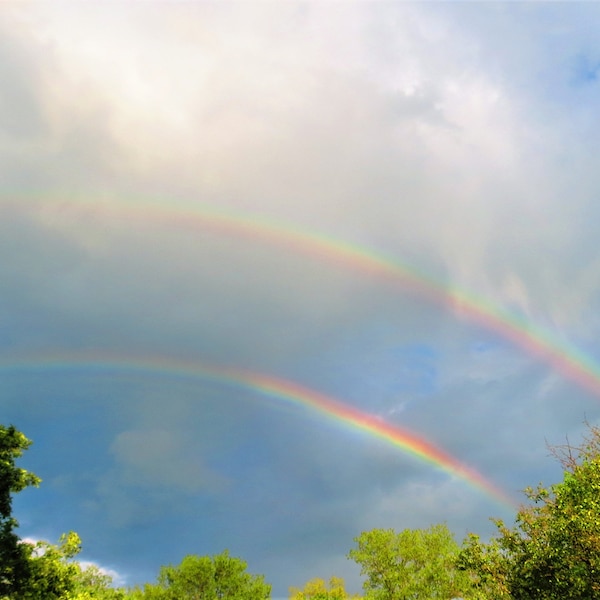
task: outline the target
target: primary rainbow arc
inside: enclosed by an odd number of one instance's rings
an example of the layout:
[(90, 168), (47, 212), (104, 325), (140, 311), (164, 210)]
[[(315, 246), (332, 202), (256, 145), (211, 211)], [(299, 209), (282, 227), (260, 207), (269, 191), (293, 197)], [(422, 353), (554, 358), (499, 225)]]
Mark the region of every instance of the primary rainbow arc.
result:
[(0, 361), (0, 372), (55, 372), (87, 369), (107, 375), (118, 373), (140, 373), (145, 375), (192, 378), (200, 380), (210, 380), (251, 390), (280, 401), (291, 402), (353, 430), (363, 432), (387, 443), (414, 457), (466, 482), (472, 487), (482, 492), (499, 504), (512, 510), (516, 507), (515, 500), (475, 470), (418, 434), (353, 407), (335, 398), (290, 381), (258, 372), (203, 363), (169, 359), (164, 357), (92, 356), (85, 357), (67, 354)]

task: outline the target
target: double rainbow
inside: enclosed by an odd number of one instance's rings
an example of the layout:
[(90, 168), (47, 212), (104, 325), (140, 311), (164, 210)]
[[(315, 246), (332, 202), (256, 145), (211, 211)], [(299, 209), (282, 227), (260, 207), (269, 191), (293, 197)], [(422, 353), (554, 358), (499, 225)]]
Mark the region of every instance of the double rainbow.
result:
[(105, 219), (118, 222), (128, 220), (139, 223), (149, 223), (186, 230), (206, 230), (275, 245), (360, 273), (416, 294), (495, 333), (550, 365), (555, 370), (596, 396), (600, 398), (600, 367), (592, 358), (541, 328), (521, 317), (501, 309), (483, 298), (442, 282), (396, 259), (375, 252), (364, 247), (331, 237), (307, 231), (276, 221), (256, 216), (224, 211), (200, 204), (188, 205), (180, 204), (165, 206), (146, 199), (141, 202), (131, 201), (119, 203), (113, 200), (91, 201), (56, 200), (45, 198), (29, 207), (34, 210), (74, 211), (89, 219)]

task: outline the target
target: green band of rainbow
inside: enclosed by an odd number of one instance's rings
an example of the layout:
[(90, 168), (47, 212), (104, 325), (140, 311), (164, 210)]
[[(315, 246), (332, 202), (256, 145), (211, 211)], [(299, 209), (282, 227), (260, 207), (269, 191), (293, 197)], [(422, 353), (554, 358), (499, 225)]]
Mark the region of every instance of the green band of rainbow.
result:
[(350, 429), (363, 432), (387, 443), (464, 481), (485, 494), (495, 502), (512, 511), (517, 507), (515, 501), (476, 471), (421, 436), (350, 406), (341, 401), (311, 389), (289, 381), (253, 371), (216, 366), (194, 362), (174, 361), (162, 357), (144, 358), (120, 357), (82, 357), (64, 355), (59, 356), (25, 359), (14, 361), (0, 361), (0, 372), (31, 372), (89, 370), (108, 376), (127, 373), (140, 373), (144, 375), (191, 378), (202, 380), (210, 380), (251, 390), (272, 398), (301, 406)]

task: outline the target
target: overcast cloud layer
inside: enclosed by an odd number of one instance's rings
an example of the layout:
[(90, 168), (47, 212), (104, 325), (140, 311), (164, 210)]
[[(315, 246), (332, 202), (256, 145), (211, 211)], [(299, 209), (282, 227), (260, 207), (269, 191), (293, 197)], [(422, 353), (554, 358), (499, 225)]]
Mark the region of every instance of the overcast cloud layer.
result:
[[(361, 531), (376, 527), (408, 528), (446, 522), (461, 540), (468, 530), (489, 536), (491, 515), (511, 520), (512, 512), (465, 482), (368, 435), (359, 434), (303, 409), (227, 383), (165, 373), (68, 367), (69, 357), (216, 363), (292, 380), (427, 437), (519, 500), (524, 486), (557, 481), (561, 474), (545, 445), (581, 441), (585, 422), (600, 423), (600, 395), (461, 311), (420, 295), (408, 286), (380, 281), (363, 270), (305, 252), (287, 242), (195, 221), (196, 210), (209, 206), (246, 219), (263, 219), (388, 256), (451, 289), (460, 289), (549, 333), (567, 352), (578, 351), (600, 364), (600, 260), (597, 225), (600, 221), (597, 112), (600, 100), (600, 6), (595, 3), (441, 3), (317, 2), (3, 3), (0, 11), (0, 422), (13, 423), (35, 442), (21, 464), (44, 478), (41, 489), (22, 493), (15, 504), (23, 536), (52, 539), (73, 528), (84, 538), (84, 558), (100, 563), (131, 584), (152, 580), (161, 564), (176, 563), (187, 553), (214, 554), (227, 548), (273, 584), (275, 598), (313, 577), (345, 576), (351, 590), (360, 591), (359, 570), (344, 557)], [(13, 368), (63, 356), (63, 368)]]

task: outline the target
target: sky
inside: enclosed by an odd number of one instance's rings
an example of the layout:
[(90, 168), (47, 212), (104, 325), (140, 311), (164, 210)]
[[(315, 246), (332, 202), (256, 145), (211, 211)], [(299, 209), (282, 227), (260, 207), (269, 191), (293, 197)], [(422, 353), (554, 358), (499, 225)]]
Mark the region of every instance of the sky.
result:
[(42, 477), (41, 488), (20, 493), (13, 504), (23, 538), (53, 540), (73, 529), (83, 538), (82, 558), (112, 571), (121, 584), (152, 582), (162, 564), (176, 564), (187, 554), (232, 553), (272, 584), (274, 599), (314, 577), (344, 577), (351, 592), (361, 590), (359, 567), (345, 557), (358, 534), (372, 528), (419, 528), (446, 522), (459, 542), (471, 531), (487, 539), (495, 531), (490, 516), (512, 521), (524, 487), (559, 482), (563, 472), (547, 446), (582, 441), (587, 424), (600, 425), (600, 257), (597, 247), (600, 72), (600, 6), (596, 3), (480, 2), (2, 2), (0, 21), (0, 422), (17, 426), (34, 442), (19, 464)]

